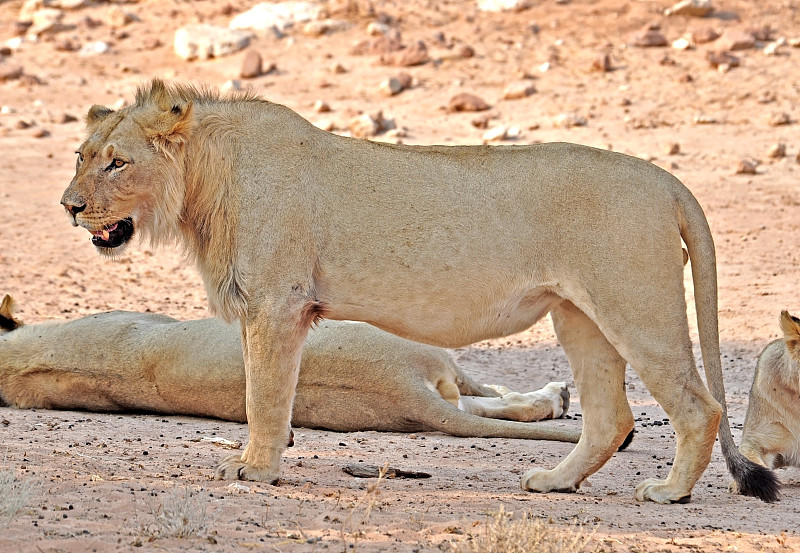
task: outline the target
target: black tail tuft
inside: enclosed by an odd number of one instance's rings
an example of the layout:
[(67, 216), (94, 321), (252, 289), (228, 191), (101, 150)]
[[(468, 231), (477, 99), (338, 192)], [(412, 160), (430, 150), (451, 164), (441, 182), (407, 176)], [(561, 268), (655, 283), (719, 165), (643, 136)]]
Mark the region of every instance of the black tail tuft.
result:
[(780, 482), (774, 471), (751, 461), (745, 458), (742, 462), (738, 462), (734, 463), (728, 467), (736, 483), (740, 494), (748, 496), (756, 497), (765, 502), (774, 502), (780, 500)]
[(635, 429), (632, 429), (618, 448), (617, 451), (623, 451), (629, 446), (632, 441), (634, 437), (635, 431)]

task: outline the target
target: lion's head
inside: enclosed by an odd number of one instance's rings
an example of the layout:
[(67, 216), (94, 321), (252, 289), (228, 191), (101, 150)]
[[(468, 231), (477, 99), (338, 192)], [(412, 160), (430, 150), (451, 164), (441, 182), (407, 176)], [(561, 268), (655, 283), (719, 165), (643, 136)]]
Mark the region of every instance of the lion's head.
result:
[(175, 235), (184, 195), (181, 176), (176, 169), (193, 125), (193, 102), (177, 96), (166, 88), (163, 82), (155, 79), (149, 88), (139, 90), (134, 104), (118, 111), (96, 105), (90, 109), (87, 118), (88, 137), (79, 149), (75, 175), (61, 200), (74, 226), (82, 226), (92, 234), (92, 242), (102, 254), (111, 255), (121, 250), (139, 230), (159, 241)]

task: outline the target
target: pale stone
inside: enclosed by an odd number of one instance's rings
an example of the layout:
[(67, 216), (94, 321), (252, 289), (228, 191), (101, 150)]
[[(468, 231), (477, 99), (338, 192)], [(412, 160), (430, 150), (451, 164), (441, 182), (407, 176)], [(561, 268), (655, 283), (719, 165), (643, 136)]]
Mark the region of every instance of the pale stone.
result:
[(471, 112), (488, 110), (491, 107), (483, 99), (473, 94), (467, 93), (460, 93), (451, 98), (448, 105), (448, 111), (455, 112)]
[(507, 100), (520, 99), (525, 98), (535, 93), (536, 91), (534, 84), (528, 81), (519, 81), (508, 84), (505, 88), (502, 95), (503, 99)]
[(175, 32), (174, 41), (174, 50), (177, 56), (186, 60), (216, 58), (232, 54), (248, 46), (252, 37), (252, 33), (204, 24), (196, 24), (182, 27)]
[(278, 3), (260, 3), (233, 18), (229, 25), (231, 29), (246, 29), (263, 32), (272, 29), (283, 32), (294, 25), (318, 19), (320, 15), (322, 7), (312, 2), (296, 1), (287, 1)]
[(555, 127), (568, 128), (579, 126), (585, 126), (587, 122), (586, 118), (579, 115), (575, 113), (562, 113), (555, 118), (554, 123)]
[(316, 37), (335, 32), (345, 30), (349, 25), (348, 21), (329, 19), (313, 21), (304, 24), (302, 33), (308, 36), (314, 36)]
[(486, 142), (503, 140), (506, 138), (508, 130), (506, 126), (500, 125), (501, 126), (494, 127), (486, 131), (482, 136), (482, 140)]
[(398, 94), (404, 90), (404, 88), (400, 80), (395, 77), (390, 77), (382, 82), (379, 86), (379, 90), (383, 95), (388, 96), (393, 96)]
[(529, 8), (533, 3), (529, 0), (477, 0), (477, 6), (480, 11), (492, 12), (513, 11), (520, 11)]
[(705, 17), (711, 14), (715, 10), (710, 0), (683, 0), (664, 11), (665, 16), (678, 15), (683, 15), (697, 17)]
[(370, 22), (367, 26), (366, 31), (368, 35), (373, 36), (379, 36), (388, 34), (392, 28), (390, 26), (384, 23), (378, 22)]
[(779, 159), (785, 157), (786, 153), (786, 148), (787, 150), (786, 144), (782, 143), (778, 143), (773, 145), (768, 149), (767, 154), (768, 157), (774, 159)]

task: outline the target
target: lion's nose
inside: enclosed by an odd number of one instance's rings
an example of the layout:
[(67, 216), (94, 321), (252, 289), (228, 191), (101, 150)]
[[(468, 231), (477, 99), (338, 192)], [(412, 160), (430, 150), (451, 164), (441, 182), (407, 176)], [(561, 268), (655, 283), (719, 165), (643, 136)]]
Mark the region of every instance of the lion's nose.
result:
[(62, 201), (62, 205), (64, 205), (65, 209), (74, 217), (79, 213), (85, 210), (87, 206), (85, 203), (80, 205), (74, 205), (70, 203)]

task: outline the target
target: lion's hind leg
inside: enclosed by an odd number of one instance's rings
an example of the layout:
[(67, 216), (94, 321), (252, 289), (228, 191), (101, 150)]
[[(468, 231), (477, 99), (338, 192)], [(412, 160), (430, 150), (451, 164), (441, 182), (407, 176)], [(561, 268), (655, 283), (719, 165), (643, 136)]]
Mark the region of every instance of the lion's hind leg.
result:
[(558, 466), (551, 470), (532, 470), (524, 474), (521, 481), (522, 488), (530, 491), (541, 492), (555, 491), (568, 492), (576, 491), (584, 480), (599, 469), (614, 453), (632, 429), (634, 421), (624, 390), (625, 361), (590, 319), (570, 302), (564, 301), (551, 312), (558, 338), (566, 353), (575, 378), (583, 411), (583, 431), (576, 447)]

